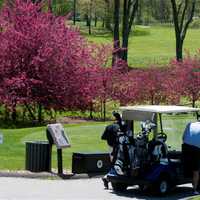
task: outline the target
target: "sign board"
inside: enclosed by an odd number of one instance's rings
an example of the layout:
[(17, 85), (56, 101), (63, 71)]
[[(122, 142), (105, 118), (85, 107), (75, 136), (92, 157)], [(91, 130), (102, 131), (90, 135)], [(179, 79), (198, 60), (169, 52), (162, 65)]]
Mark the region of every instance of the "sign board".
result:
[(54, 143), (57, 147), (59, 149), (66, 148), (71, 146), (69, 142), (69, 140), (67, 136), (66, 134), (65, 136), (65, 132), (63, 126), (59, 123), (55, 123), (57, 124), (51, 124), (47, 125), (47, 129), (51, 135), (53, 139)]
[(3, 144), (3, 134), (0, 134), (0, 144)]

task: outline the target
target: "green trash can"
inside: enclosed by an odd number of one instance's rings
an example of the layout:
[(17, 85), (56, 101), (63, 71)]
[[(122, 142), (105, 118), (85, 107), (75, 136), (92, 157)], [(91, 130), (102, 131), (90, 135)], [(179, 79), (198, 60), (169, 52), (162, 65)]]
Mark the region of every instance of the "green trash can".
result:
[(25, 169), (30, 171), (33, 172), (41, 172), (45, 171), (50, 172), (51, 170), (51, 147), (48, 141), (30, 141), (30, 142), (26, 142), (26, 154), (25, 165)]

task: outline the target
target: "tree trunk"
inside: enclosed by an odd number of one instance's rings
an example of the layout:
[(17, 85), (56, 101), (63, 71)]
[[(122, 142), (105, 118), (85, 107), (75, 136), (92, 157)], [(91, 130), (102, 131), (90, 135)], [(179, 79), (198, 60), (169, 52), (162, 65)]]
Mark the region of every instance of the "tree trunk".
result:
[(88, 30), (89, 35), (91, 35), (91, 21), (89, 19), (89, 23)]
[(88, 14), (85, 14), (86, 26), (90, 26), (89, 18)]
[(92, 0), (90, 0), (89, 11), (89, 27), (88, 25), (89, 31), (89, 35), (91, 35), (91, 29), (92, 15)]
[(99, 106), (101, 106), (100, 110), (101, 114), (101, 119), (103, 119), (103, 103), (101, 99), (101, 105)]
[(106, 27), (105, 26), (105, 19), (103, 17), (102, 22), (102, 28)]
[(52, 0), (48, 0), (48, 10), (51, 14), (53, 12), (52, 5)]
[(181, 62), (183, 58), (183, 42), (180, 38), (176, 40), (176, 60)]
[(4, 120), (7, 121), (9, 120), (9, 115), (10, 113), (8, 108), (7, 107), (6, 105), (5, 107)]
[(97, 26), (97, 24), (98, 18), (95, 12), (94, 25), (96, 28)]
[(90, 108), (90, 119), (93, 119), (93, 103), (91, 101)]
[(57, 111), (55, 110), (54, 119), (56, 122), (57, 118)]
[(196, 101), (194, 97), (192, 99), (192, 107), (195, 108), (195, 105)]
[(125, 61), (127, 62), (128, 60), (128, 35), (124, 35), (123, 40), (122, 49), (123, 47), (122, 54), (121, 58)]
[(106, 120), (106, 100), (104, 98), (103, 103), (103, 116), (105, 122)]
[(151, 105), (154, 105), (154, 95), (152, 95), (151, 98)]
[(120, 44), (119, 29), (119, 25), (120, 21), (119, 23), (120, 5), (120, 0), (115, 0), (114, 11), (114, 30), (113, 34), (114, 42), (114, 51), (112, 59), (112, 66), (114, 66), (117, 59), (118, 58), (120, 58)]
[(41, 123), (42, 121), (42, 105), (40, 103), (38, 106), (38, 122)]
[(32, 120), (36, 120), (36, 118), (28, 104), (25, 103), (25, 107), (26, 107), (29, 113)]
[(128, 4), (129, 3), (128, 0), (124, 0), (123, 16), (123, 21), (122, 36), (122, 47), (123, 49), (121, 54), (121, 58), (125, 61), (127, 62), (128, 50), (128, 41), (129, 33), (129, 29), (128, 24), (129, 26), (129, 20), (130, 8)]
[(22, 118), (23, 123), (24, 122), (26, 117), (26, 113), (27, 111), (26, 107), (23, 107)]
[(76, 22), (76, 0), (74, 0), (73, 7), (73, 23), (75, 26)]
[(11, 115), (13, 123), (16, 123), (17, 116), (16, 107), (14, 107), (12, 111), (12, 114)]

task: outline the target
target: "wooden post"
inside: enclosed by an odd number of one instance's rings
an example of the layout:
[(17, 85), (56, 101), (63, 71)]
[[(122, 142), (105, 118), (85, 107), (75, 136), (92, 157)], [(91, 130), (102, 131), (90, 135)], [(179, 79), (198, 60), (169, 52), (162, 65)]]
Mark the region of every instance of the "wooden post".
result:
[(57, 162), (58, 170), (58, 174), (63, 174), (63, 168), (62, 155), (62, 149), (57, 149)]

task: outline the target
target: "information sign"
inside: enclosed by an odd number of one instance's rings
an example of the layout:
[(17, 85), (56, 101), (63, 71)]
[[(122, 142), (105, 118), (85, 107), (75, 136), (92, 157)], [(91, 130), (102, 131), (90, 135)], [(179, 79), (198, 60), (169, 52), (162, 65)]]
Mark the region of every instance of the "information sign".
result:
[(68, 138), (66, 134), (65, 133), (63, 126), (59, 123), (55, 123), (57, 124), (51, 124), (47, 125), (47, 129), (51, 135), (53, 139), (54, 143), (57, 147), (59, 149), (66, 148), (71, 146)]

